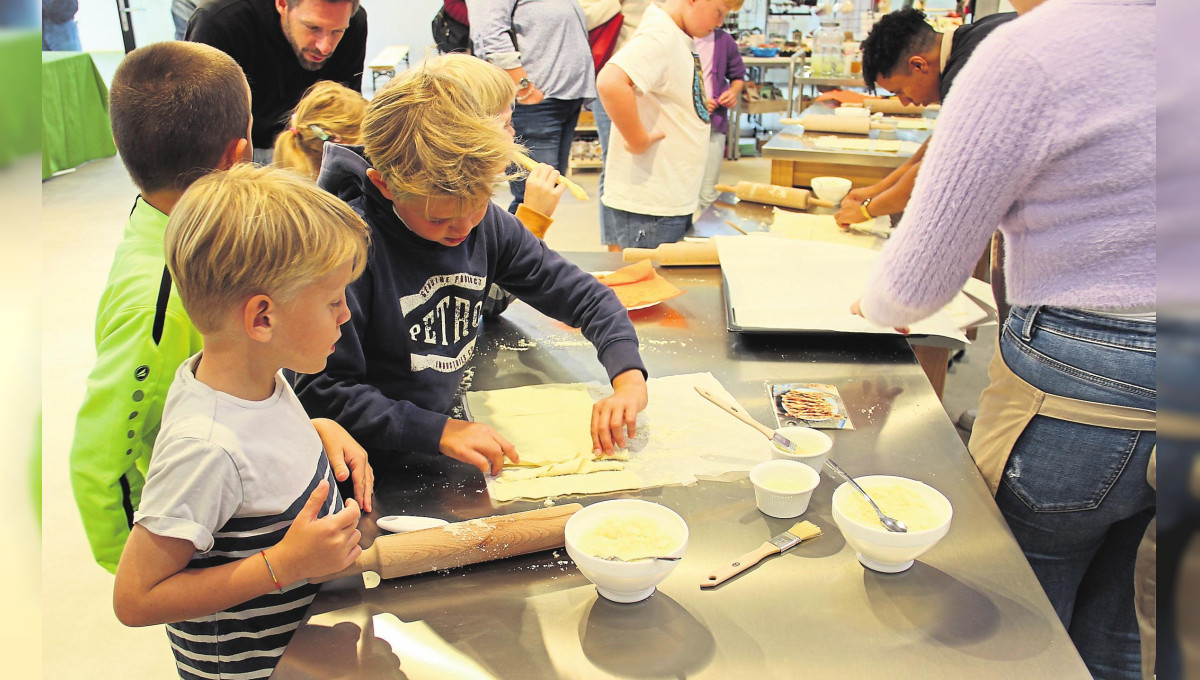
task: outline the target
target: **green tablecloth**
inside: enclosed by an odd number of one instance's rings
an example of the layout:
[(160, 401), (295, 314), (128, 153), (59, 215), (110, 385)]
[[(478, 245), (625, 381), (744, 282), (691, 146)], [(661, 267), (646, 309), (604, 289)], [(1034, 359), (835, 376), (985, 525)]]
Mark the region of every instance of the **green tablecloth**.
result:
[(20, 30), (0, 29), (0, 63), (5, 65), (5, 93), (0, 98), (0, 167), (7, 165), (17, 157), (37, 152), (40, 135), (40, 122), (38, 118), (38, 93), (39, 85), (37, 56), (40, 52), (40, 33), (35, 30)]
[(115, 155), (116, 151), (113, 141), (107, 110), (108, 92), (89, 54), (76, 52), (42, 52), (42, 174), (44, 179), (61, 170), (72, 168), (88, 160)]

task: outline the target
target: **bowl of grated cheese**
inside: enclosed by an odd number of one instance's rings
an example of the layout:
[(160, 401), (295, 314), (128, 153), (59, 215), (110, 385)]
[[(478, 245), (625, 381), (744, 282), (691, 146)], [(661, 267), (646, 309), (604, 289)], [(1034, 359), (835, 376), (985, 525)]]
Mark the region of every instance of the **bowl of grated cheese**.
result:
[(565, 543), (568, 554), (582, 572), (596, 587), (601, 596), (614, 602), (629, 603), (641, 601), (652, 595), (658, 585), (671, 573), (677, 562), (651, 559), (655, 557), (682, 557), (686, 551), (689, 535), (687, 524), (677, 513), (659, 504), (636, 499), (619, 499), (595, 503), (575, 513), (568, 521), (565, 528)]
[(885, 514), (906, 523), (909, 531), (895, 534), (883, 527), (874, 511), (861, 494), (848, 483), (841, 484), (832, 494), (832, 516), (846, 540), (856, 551), (859, 562), (867, 568), (884, 573), (902, 572), (912, 566), (915, 559), (934, 547), (948, 531), (953, 513), (949, 500), (935, 489), (919, 481), (896, 476), (875, 475), (855, 478)]

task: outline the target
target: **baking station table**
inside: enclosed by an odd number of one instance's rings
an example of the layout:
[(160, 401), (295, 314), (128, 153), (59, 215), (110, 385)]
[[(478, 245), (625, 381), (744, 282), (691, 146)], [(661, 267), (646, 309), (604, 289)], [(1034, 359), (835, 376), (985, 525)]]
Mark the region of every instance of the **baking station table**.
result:
[[(856, 429), (831, 432), (834, 458), (853, 475), (898, 474), (924, 481), (947, 495), (955, 511), (949, 534), (903, 574), (880, 574), (862, 568), (832, 519), (830, 502), (837, 483), (825, 474), (803, 518), (822, 527), (823, 536), (772, 558), (714, 589), (699, 589), (703, 576), (793, 525), (796, 520), (770, 519), (757, 510), (747, 476), (599, 496), (561, 498), (587, 504), (610, 497), (638, 497), (662, 504), (684, 516), (691, 530), (687, 555), (651, 597), (637, 604), (616, 604), (602, 599), (561, 549), (386, 581), (368, 590), (357, 577), (325, 583), (271, 677), (281, 680), (320, 678), (406, 679), (679, 678), (998, 678), (1088, 678), (1088, 673), (996, 508), (980, 476), (904, 339), (897, 336), (838, 337), (739, 335), (725, 331), (720, 272), (716, 267), (660, 268), (660, 272), (686, 293), (653, 307), (631, 312), (652, 377), (708, 371), (759, 421), (773, 423), (766, 382), (829, 382), (839, 387)], [(498, 320), (486, 321), (469, 376), (474, 390), (605, 380), (592, 346), (574, 332), (518, 302)], [(377, 536), (375, 517), (402, 513), (463, 520), (542, 507), (542, 502), (492, 503), (477, 471), (443, 456), (418, 456), (376, 483), (375, 511), (361, 521), (364, 547)], [(614, 253), (570, 254), (586, 270), (613, 270), (622, 264)]]
[[(835, 176), (850, 179), (856, 188), (873, 184), (882, 179), (911, 156), (913, 151), (886, 152), (832, 149), (819, 148), (816, 143), (818, 138), (833, 133), (808, 131), (792, 124), (776, 134), (761, 148), (763, 157), (772, 159), (770, 183), (785, 186), (811, 186), (812, 177)], [(921, 144), (930, 135), (930, 130), (899, 129), (893, 132), (896, 139)], [(835, 107), (831, 102), (815, 102), (801, 113), (800, 120), (809, 115), (833, 115)], [(870, 130), (869, 139), (879, 138), (881, 130)], [(869, 138), (863, 135), (844, 135), (848, 137)]]

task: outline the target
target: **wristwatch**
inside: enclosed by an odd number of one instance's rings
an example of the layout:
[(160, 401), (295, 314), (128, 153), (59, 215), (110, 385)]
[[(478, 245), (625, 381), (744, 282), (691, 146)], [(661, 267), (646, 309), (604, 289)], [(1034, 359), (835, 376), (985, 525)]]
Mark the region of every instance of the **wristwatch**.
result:
[(528, 77), (522, 76), (518, 82), (518, 86), (517, 91), (520, 92), (532, 86), (532, 84)]
[(868, 206), (874, 198), (872, 197), (864, 200), (860, 206), (861, 211), (864, 217), (868, 220), (875, 218), (868, 211)]

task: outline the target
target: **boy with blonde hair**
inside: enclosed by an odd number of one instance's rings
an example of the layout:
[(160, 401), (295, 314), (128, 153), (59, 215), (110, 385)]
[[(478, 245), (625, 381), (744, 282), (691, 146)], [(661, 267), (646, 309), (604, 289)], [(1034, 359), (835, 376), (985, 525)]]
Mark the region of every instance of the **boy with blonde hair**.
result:
[(280, 369), (306, 373), (320, 372), (350, 314), (344, 299), (345, 287), (364, 270), (369, 241), (367, 226), (347, 206), (289, 170), (244, 165), (200, 179), (179, 199), (166, 233), (167, 262), (184, 304), (204, 339), (204, 350), (181, 364), (170, 389), (141, 504), (115, 577), (114, 608), (120, 621), (133, 627), (165, 623), (181, 677), (266, 677), (274, 667), (318, 589), (305, 581), (341, 571), (359, 555), (358, 506), (352, 498), (343, 504), (319, 437)]
[(602, 234), (603, 242), (626, 247), (655, 247), (663, 243), (678, 241), (690, 227), (697, 206), (706, 163), (710, 125), (698, 54), (693, 53), (693, 39), (706, 36), (722, 24), (727, 13), (740, 9), (743, 0), (667, 0), (661, 5), (650, 3), (633, 37), (611, 58), (596, 77), (599, 97), (614, 126), (605, 163), (605, 184), (601, 202), (612, 210), (611, 233)]
[(349, 202), (371, 227), (374, 244), (365, 274), (347, 291), (353, 318), (323, 374), (299, 377), (296, 391), (310, 412), (354, 424), (351, 433), (375, 453), (376, 466), (383, 452), (438, 452), (497, 475), (505, 457), (518, 461), (513, 445), (485, 425), (447, 418), (448, 413), (478, 338), (482, 304), (489, 284), (496, 283), (546, 314), (577, 328), (596, 346), (615, 393), (594, 405), (591, 426), (594, 449), (607, 454), (635, 433), (636, 414), (646, 406), (645, 372), (638, 350), (638, 340), (627, 313), (612, 291), (553, 251), (490, 200), (492, 189), (520, 148), (456, 78), (426, 69), (411, 69), (388, 83), (369, 105), (363, 128), (365, 148), (330, 146), (318, 184)]

